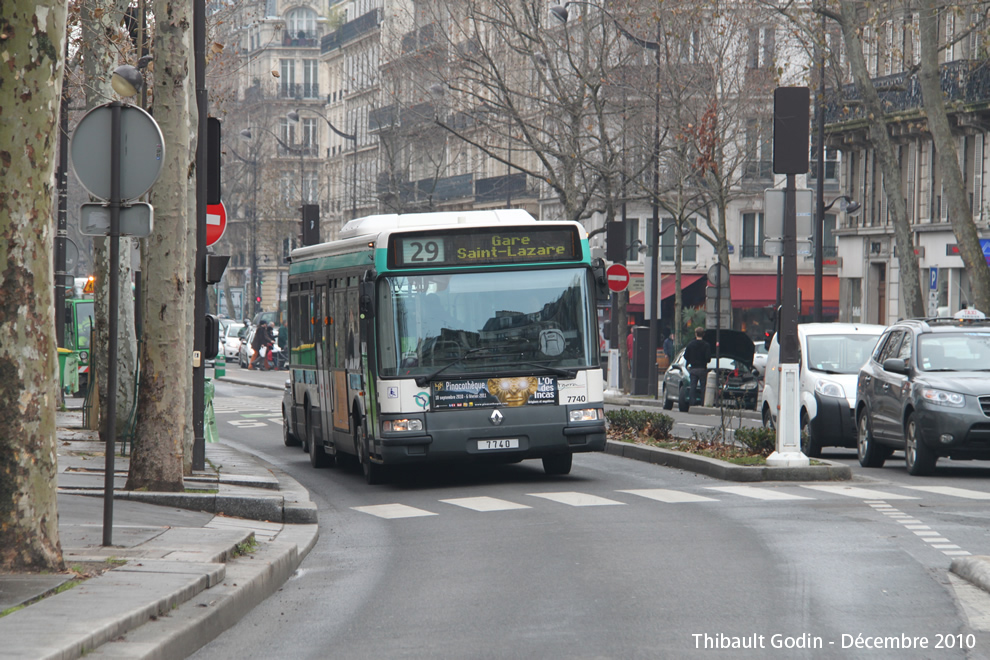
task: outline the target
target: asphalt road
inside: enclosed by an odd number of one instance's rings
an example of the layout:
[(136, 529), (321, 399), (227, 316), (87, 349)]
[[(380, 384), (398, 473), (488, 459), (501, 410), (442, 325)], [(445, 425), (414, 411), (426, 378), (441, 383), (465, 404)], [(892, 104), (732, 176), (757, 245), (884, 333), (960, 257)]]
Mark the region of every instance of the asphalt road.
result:
[(292, 580), (239, 623), (197, 653), (194, 658), (708, 658), (977, 658), (990, 656), (990, 596), (954, 582), (946, 570), (954, 553), (990, 554), (986, 500), (972, 498), (990, 495), (985, 473), (973, 478), (950, 471), (931, 480), (910, 480), (896, 464), (851, 484), (736, 484), (602, 454), (577, 455), (571, 476), (547, 478), (539, 461), (488, 468), (458, 468), (403, 475), (387, 486), (368, 487), (357, 469), (313, 470), (301, 450), (282, 446), (278, 416), (280, 393), (218, 383), (216, 404), (220, 439), (258, 454), (288, 472), (309, 489), (319, 509), (321, 537)]

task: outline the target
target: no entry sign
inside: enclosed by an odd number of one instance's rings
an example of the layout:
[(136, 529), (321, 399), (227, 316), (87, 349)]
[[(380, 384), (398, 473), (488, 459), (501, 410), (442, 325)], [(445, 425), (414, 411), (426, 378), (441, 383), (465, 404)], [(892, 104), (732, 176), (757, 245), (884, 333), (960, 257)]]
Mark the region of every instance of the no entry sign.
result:
[(227, 220), (226, 210), (222, 202), (218, 204), (212, 204), (207, 206), (206, 221), (207, 225), (206, 234), (206, 245), (210, 246), (217, 242), (222, 236), (225, 231)]
[(619, 292), (623, 291), (628, 287), (630, 279), (630, 275), (628, 270), (625, 265), (616, 263), (609, 266), (606, 272), (606, 277), (609, 289), (615, 292)]

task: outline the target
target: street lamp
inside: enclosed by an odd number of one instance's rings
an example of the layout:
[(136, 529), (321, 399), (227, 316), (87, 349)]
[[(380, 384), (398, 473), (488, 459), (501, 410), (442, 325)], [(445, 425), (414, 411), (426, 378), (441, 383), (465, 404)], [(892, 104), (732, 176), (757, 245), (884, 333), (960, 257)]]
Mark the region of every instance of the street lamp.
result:
[[(605, 8), (595, 3), (573, 0), (560, 5), (553, 5), (548, 9), (554, 17), (566, 25), (568, 18), (568, 6), (575, 4), (587, 5), (599, 10), (611, 19), (617, 30), (627, 39), (641, 47), (656, 52), (656, 86), (655, 120), (653, 142), (653, 166), (652, 217), (650, 222), (648, 243), (651, 249), (650, 284), (649, 353), (650, 359), (654, 361), (659, 344), (659, 247), (660, 243), (659, 218), (659, 196), (660, 192), (659, 175), (660, 145), (660, 101), (659, 92), (662, 68), (660, 40), (660, 22), (657, 23), (657, 41), (651, 41), (640, 38), (627, 31), (613, 14)], [(648, 395), (659, 398), (658, 373), (655, 367), (650, 369), (650, 376), (648, 382)]]
[[(251, 270), (252, 274), (251, 283), (251, 298), (252, 316), (258, 312), (257, 303), (258, 296), (257, 283), (258, 279), (257, 234), (258, 230), (257, 211), (257, 159), (251, 162), (253, 169), (253, 224), (251, 238)], [(295, 147), (289, 145), (273, 132), (263, 127), (256, 127), (260, 130), (271, 135), (282, 148), (290, 152), (298, 152), (300, 157), (300, 195), (301, 205), (307, 203), (303, 192), (304, 178), (304, 149), (302, 145)], [(249, 142), (253, 140), (252, 128), (244, 128), (239, 133), (241, 139)], [(239, 156), (236, 156), (244, 162), (249, 162)]]
[[(845, 195), (839, 196), (826, 205), (822, 196), (822, 182), (824, 177), (822, 152), (824, 146), (819, 142), (818, 177), (817, 186), (819, 195), (814, 234), (815, 244), (814, 287), (814, 321), (818, 323), (823, 322), (823, 297), (824, 223), (825, 213), (829, 210), (838, 202), (840, 211), (852, 215), (858, 214), (861, 209), (860, 204)], [(818, 137), (821, 138), (821, 130)]]
[[(358, 161), (357, 154), (358, 144), (356, 118), (354, 132), (351, 134), (345, 133), (340, 130), (324, 115), (320, 112), (312, 108), (304, 108), (307, 110), (321, 117), (332, 131), (342, 138), (352, 142), (352, 182), (351, 219), (357, 218), (357, 181)], [(293, 110), (287, 114), (287, 118), (294, 123), (300, 122), (300, 116), (298, 111)]]

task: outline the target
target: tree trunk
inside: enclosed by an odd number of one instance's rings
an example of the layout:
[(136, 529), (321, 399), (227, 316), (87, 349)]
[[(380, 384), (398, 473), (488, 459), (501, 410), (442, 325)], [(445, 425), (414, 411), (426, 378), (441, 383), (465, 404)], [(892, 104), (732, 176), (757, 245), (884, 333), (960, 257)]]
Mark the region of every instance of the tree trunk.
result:
[(0, 86), (0, 168), (0, 264), (0, 357), (0, 572), (19, 570), (63, 571), (64, 567), (58, 533), (56, 444), (55, 423), (58, 389), (54, 312), (54, 285), (52, 260), (54, 180), (66, 33), (66, 3), (56, 1), (39, 5), (32, 0), (6, 0), (0, 19), (0, 34), (4, 34), (4, 84)]
[(144, 292), (142, 362), (142, 381), (138, 399), (138, 426), (127, 483), (127, 489), (145, 488), (162, 491), (180, 491), (183, 487), (183, 442), (188, 432), (187, 411), (191, 378), (184, 380), (189, 369), (191, 351), (187, 341), (188, 307), (192, 305), (192, 292), (189, 286), (186, 265), (191, 258), (187, 251), (190, 178), (194, 176), (195, 146), (191, 126), (196, 115), (192, 84), (192, 8), (189, 3), (165, 1), (155, 3), (154, 12), (157, 19), (155, 45), (155, 117), (163, 133), (165, 152), (161, 177), (152, 190), (152, 202), (155, 208), (155, 224), (153, 234), (143, 241), (142, 262)]
[[(115, 96), (110, 83), (110, 77), (117, 64), (118, 47), (111, 47), (106, 35), (120, 22), (127, 7), (127, 0), (88, 0), (82, 7), (81, 27), (83, 34), (81, 46), (85, 77), (85, 107), (87, 111), (105, 103)], [(129, 239), (121, 239), (118, 296), (117, 378), (116, 435), (121, 437), (126, 428), (133, 405), (137, 358), (137, 343), (133, 305), (132, 274)], [(109, 238), (93, 238), (94, 252), (93, 256), (95, 280), (94, 303), (95, 324), (92, 341), (90, 363), (101, 376), (96, 381), (99, 388), (98, 411), (101, 440), (105, 440), (107, 412), (105, 408), (109, 400), (107, 391), (108, 339), (109, 289)]]
[(895, 255), (898, 259), (900, 271), (900, 317), (924, 317), (925, 308), (921, 295), (919, 267), (914, 245), (914, 235), (908, 219), (905, 197), (901, 186), (900, 167), (894, 145), (890, 137), (881, 103), (868, 71), (858, 33), (861, 27), (857, 17), (858, 2), (843, 0), (841, 4), (841, 27), (855, 84), (868, 112), (875, 119), (869, 122), (869, 139), (880, 162), (886, 198), (895, 230), (896, 244)]
[(919, 13), (921, 62), (919, 76), (925, 111), (937, 154), (950, 221), (959, 249), (959, 253), (969, 277), (975, 306), (982, 311), (990, 311), (990, 271), (980, 245), (979, 234), (973, 219), (959, 163), (955, 140), (952, 134), (946, 110), (946, 101), (941, 89), (938, 59), (938, 4), (933, 0), (923, 0)]

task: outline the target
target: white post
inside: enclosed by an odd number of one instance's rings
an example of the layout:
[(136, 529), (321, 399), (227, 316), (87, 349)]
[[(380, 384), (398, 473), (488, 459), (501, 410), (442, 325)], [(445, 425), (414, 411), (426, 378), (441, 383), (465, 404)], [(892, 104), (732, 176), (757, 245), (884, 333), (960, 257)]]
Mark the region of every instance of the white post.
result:
[(800, 467), (809, 465), (809, 459), (801, 452), (800, 435), (800, 380), (799, 365), (792, 363), (779, 364), (777, 431), (776, 451), (766, 458), (767, 466), (784, 467)]
[(620, 381), (619, 350), (613, 348), (608, 350), (608, 376), (607, 393), (612, 394), (617, 394), (620, 387)]

